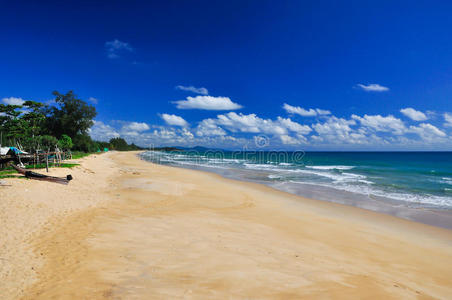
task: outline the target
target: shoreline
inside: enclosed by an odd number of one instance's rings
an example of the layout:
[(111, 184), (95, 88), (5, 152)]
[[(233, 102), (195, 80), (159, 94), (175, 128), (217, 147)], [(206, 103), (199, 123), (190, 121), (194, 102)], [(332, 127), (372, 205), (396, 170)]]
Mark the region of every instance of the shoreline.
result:
[[(428, 296), (443, 298), (452, 292), (451, 270), (446, 267), (452, 262), (452, 231), (406, 220), (354, 207), (306, 198), (276, 190), (268, 186), (224, 178), (216, 174), (154, 164), (141, 161), (134, 152), (93, 156), (82, 160), (82, 166), (74, 169), (76, 184), (68, 186), (71, 191), (92, 196), (71, 209), (64, 207), (48, 217), (37, 234), (25, 235), (24, 240), (35, 249), (26, 263), (36, 262), (35, 274), (21, 273), (28, 279), (22, 287), (28, 286), (21, 295), (26, 299), (69, 296), (81, 298), (138, 297), (168, 298), (198, 297), (252, 297), (277, 298), (321, 295), (326, 292), (337, 297), (354, 296), (378, 296), (409, 297)], [(68, 203), (73, 203), (71, 193), (51, 184), (34, 183), (27, 181), (23, 187), (30, 185), (29, 190), (45, 188), (67, 194)], [(48, 205), (56, 205), (54, 200), (63, 200), (54, 192)], [(14, 180), (12, 188), (17, 187), (18, 180)], [(5, 298), (15, 299), (12, 293)], [(13, 283), (8, 291), (15, 290)], [(27, 211), (31, 215), (39, 212)]]
[[(414, 204), (410, 202), (377, 196), (369, 197), (368, 195), (317, 185), (310, 183), (286, 184), (282, 188), (280, 183), (268, 182), (256, 179), (251, 179), (244, 176), (240, 176), (234, 173), (236, 170), (232, 171), (206, 167), (201, 165), (197, 166), (174, 165), (162, 164), (157, 163), (160, 165), (197, 171), (218, 175), (222, 178), (243, 182), (253, 183), (267, 186), (275, 190), (298, 196), (302, 198), (339, 204), (362, 209), (396, 217), (402, 219), (437, 227), (452, 230), (452, 209), (432, 208), (409, 206)], [(147, 151), (137, 154), (140, 159), (148, 163), (155, 163), (145, 159), (140, 155)], [(332, 195), (337, 196), (334, 199)]]

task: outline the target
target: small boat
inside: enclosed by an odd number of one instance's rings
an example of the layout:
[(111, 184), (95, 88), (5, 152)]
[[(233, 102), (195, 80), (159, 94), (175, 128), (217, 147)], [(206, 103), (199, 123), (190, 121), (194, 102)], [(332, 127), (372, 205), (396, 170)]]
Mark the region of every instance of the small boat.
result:
[(15, 170), (21, 174), (25, 175), (28, 178), (36, 180), (46, 181), (53, 182), (61, 184), (67, 184), (73, 179), (71, 175), (67, 175), (66, 178), (64, 178), (49, 176), (30, 171), (12, 164), (11, 165)]

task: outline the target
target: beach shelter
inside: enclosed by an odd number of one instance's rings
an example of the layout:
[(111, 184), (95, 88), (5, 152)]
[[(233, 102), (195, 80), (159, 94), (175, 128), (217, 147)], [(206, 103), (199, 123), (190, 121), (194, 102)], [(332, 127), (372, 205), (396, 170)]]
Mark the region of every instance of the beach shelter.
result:
[(18, 148), (14, 147), (9, 147), (11, 152), (15, 154), (28, 154), (27, 152), (19, 150)]
[(0, 150), (0, 155), (10, 155), (25, 154), (29, 154), (26, 152), (22, 151), (15, 147), (1, 147)]
[(0, 150), (0, 155), (5, 155), (9, 152), (10, 148), (11, 147), (1, 147)]

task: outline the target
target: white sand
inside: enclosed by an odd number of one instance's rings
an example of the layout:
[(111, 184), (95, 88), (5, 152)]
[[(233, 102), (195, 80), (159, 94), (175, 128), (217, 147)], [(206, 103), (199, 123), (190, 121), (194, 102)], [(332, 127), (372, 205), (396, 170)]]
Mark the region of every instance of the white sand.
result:
[[(277, 191), (264, 186), (225, 179), (213, 174), (152, 164), (138, 160), (134, 153), (111, 153), (84, 159), (82, 166), (70, 171), (76, 179), (67, 186), (32, 181), (8, 180), (12, 187), (0, 187), (1, 257), (0, 281), (4, 286), (0, 290), (6, 300), (22, 296), (27, 299), (84, 299), (253, 298), (384, 298), (388, 299), (415, 298), (448, 298), (452, 292), (452, 231), (433, 227), (351, 207), (307, 199)], [(51, 171), (63, 176), (68, 170)]]

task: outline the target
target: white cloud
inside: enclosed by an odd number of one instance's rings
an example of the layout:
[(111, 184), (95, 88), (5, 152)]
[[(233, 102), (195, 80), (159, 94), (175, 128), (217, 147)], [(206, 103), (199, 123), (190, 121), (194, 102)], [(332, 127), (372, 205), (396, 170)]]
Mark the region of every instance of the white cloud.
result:
[(254, 114), (245, 115), (241, 113), (230, 112), (226, 114), (217, 116), (217, 123), (218, 125), (227, 127), (230, 130), (234, 132), (240, 131), (241, 132), (255, 133), (276, 134), (276, 135), (287, 134), (287, 129), (282, 125), (269, 119), (263, 119), (258, 117)]
[(292, 137), (288, 135), (281, 135), (279, 137), (281, 141), (284, 145), (298, 145), (305, 141)]
[(99, 141), (108, 141), (113, 138), (119, 137), (120, 135), (114, 128), (109, 125), (107, 125), (100, 121), (94, 121), (94, 125), (88, 130), (88, 132), (92, 139)]
[(231, 147), (231, 145), (237, 145), (240, 143), (245, 143), (244, 139), (237, 139), (233, 137), (224, 135), (225, 136), (207, 136), (195, 137), (193, 133), (187, 128), (170, 128), (160, 127), (149, 133), (143, 133), (136, 137), (129, 137), (128, 140), (136, 140), (138, 144), (149, 146), (160, 146), (164, 145), (169, 146), (175, 146), (179, 145), (184, 146), (197, 146), (220, 147)]
[(287, 135), (280, 135), (279, 138), (280, 139), (282, 144), (285, 145), (295, 145), (306, 144), (308, 141), (306, 137), (302, 135), (296, 135), (295, 137)]
[(90, 102), (94, 104), (98, 104), (98, 99), (93, 97), (89, 97), (88, 100)]
[(145, 123), (135, 122), (130, 122), (126, 124), (121, 128), (121, 132), (140, 132), (145, 131), (150, 129), (149, 125)]
[(119, 58), (121, 53), (128, 52), (133, 52), (133, 48), (128, 43), (115, 39), (116, 40), (108, 41), (105, 43), (105, 47), (107, 52), (107, 57), (111, 59), (114, 59)]
[(422, 123), (418, 126), (410, 126), (410, 132), (416, 133), (417, 134), (425, 141), (430, 142), (434, 140), (436, 138), (442, 138), (446, 137), (446, 134), (435, 126), (428, 123)]
[(206, 136), (225, 136), (226, 134), (225, 130), (224, 130), (215, 123), (217, 122), (213, 119), (204, 119), (204, 120), (200, 122), (196, 129), (196, 134), (201, 137)]
[(363, 143), (365, 138), (364, 133), (356, 132), (349, 126), (353, 125), (357, 125), (355, 120), (347, 120), (333, 116), (328, 118), (326, 122), (322, 123), (313, 124), (312, 127), (319, 135), (314, 137), (313, 136), (314, 140), (322, 141), (326, 141), (334, 144), (341, 143)]
[(234, 110), (242, 108), (242, 106), (236, 103), (232, 102), (230, 98), (226, 97), (201, 96), (200, 96), (194, 97), (189, 97), (185, 100), (174, 101), (177, 105), (176, 107), (179, 109), (192, 109), (213, 110)]
[[(156, 126), (158, 125), (148, 126), (153, 130), (149, 131), (137, 131), (147, 127), (142, 125), (136, 125), (141, 123), (132, 122), (117, 120), (113, 120), (111, 126), (97, 120), (89, 131), (93, 139), (107, 141), (114, 137), (122, 137), (129, 143), (134, 143), (143, 147), (162, 146), (202, 146), (220, 148), (242, 147), (248, 140), (244, 138), (238, 138), (224, 134), (218, 135), (205, 135), (195, 137), (194, 132), (187, 127), (177, 128), (179, 127)], [(114, 128), (119, 126), (119, 130)], [(128, 129), (134, 129), (135, 131), (131, 131)]]
[(232, 112), (226, 112), (215, 117), (202, 120), (193, 128), (182, 118), (176, 115), (166, 114), (160, 115), (167, 125), (166, 126), (149, 125), (145, 123), (121, 121), (112, 121), (111, 126), (97, 121), (90, 131), (90, 135), (99, 140), (108, 140), (114, 137), (120, 136), (126, 139), (129, 143), (133, 142), (142, 146), (202, 146), (227, 149), (254, 149), (262, 146), (260, 141), (264, 139), (267, 149), (290, 149), (371, 150), (445, 150), (452, 149), (452, 139), (444, 129), (448, 126), (452, 127), (452, 113), (444, 113), (444, 127), (423, 122), (409, 127), (401, 120), (391, 115), (353, 115), (349, 118), (339, 118), (335, 116), (327, 116), (306, 124), (297, 123), (290, 118), (286, 118), (279, 116), (274, 119), (261, 118), (254, 114), (247, 114)]
[[(286, 145), (294, 145), (304, 143), (308, 140), (303, 135), (308, 135), (312, 130), (309, 126), (300, 124), (291, 120), (290, 118), (285, 118), (279, 117), (275, 120), (261, 118), (254, 114), (250, 114), (246, 115), (241, 113), (229, 112), (230, 113), (218, 115), (216, 119), (206, 119), (199, 123), (198, 127), (196, 129), (196, 134), (201, 137), (212, 136), (226, 136), (226, 129), (233, 133), (247, 133), (268, 135), (281, 141), (279, 142)], [(296, 136), (290, 136), (291, 132)]]
[(356, 115), (352, 115), (352, 119), (357, 120), (364, 126), (372, 129), (376, 131), (385, 132), (392, 132), (393, 134), (400, 135), (404, 134), (406, 130), (404, 123), (399, 119), (391, 115), (384, 117), (380, 115), (369, 115), (365, 114), (363, 118)]
[(301, 135), (305, 135), (309, 134), (312, 130), (311, 127), (310, 127), (306, 125), (302, 125), (298, 123), (293, 121), (289, 118), (283, 118), (278, 116), (277, 118), (278, 122), (289, 130), (297, 133)]
[(381, 85), (379, 84), (370, 84), (366, 85), (362, 84), (357, 84), (357, 87), (365, 91), (370, 92), (382, 92), (389, 91), (389, 88)]
[(444, 113), (444, 118), (446, 122), (444, 124), (445, 127), (452, 127), (452, 113)]
[(188, 122), (181, 117), (173, 114), (167, 114), (165, 113), (160, 115), (163, 120), (169, 125), (179, 126), (183, 127), (187, 127), (189, 125)]
[(166, 140), (171, 139), (175, 140), (177, 136), (177, 132), (173, 129), (166, 128), (162, 128), (157, 130), (155, 130), (151, 133), (156, 137)]
[(3, 98), (2, 101), (4, 104), (9, 105), (23, 105), (26, 100), (25, 100), (21, 98), (15, 97), (10, 97), (6, 98)]
[(317, 107), (316, 111), (318, 115), (329, 115), (332, 113), (328, 110), (318, 109)]
[(428, 119), (426, 115), (423, 112), (415, 110), (416, 109), (410, 108), (403, 108), (405, 109), (401, 109), (400, 112), (411, 119), (415, 121), (424, 121)]
[(318, 116), (323, 115), (327, 115), (331, 114), (331, 112), (327, 110), (319, 109), (312, 109), (307, 110), (298, 106), (292, 106), (288, 104), (284, 103), (283, 107), (288, 113), (293, 114), (297, 114), (301, 116), (308, 117)]
[(180, 85), (176, 86), (176, 89), (186, 91), (192, 92), (198, 94), (204, 95), (208, 95), (208, 91), (207, 89), (203, 87), (197, 88), (193, 86), (185, 86)]
[(181, 132), (182, 136), (183, 136), (189, 139), (193, 139), (194, 137), (194, 136), (188, 129), (184, 128), (183, 127)]

